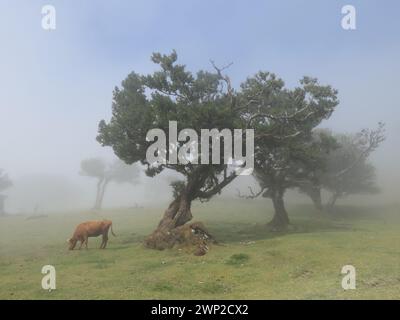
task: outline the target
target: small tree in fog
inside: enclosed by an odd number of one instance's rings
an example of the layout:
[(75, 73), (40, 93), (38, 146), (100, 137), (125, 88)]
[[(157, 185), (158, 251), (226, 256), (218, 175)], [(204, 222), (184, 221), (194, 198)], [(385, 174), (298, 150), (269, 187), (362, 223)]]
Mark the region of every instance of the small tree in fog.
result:
[(380, 123), (376, 130), (372, 130), (366, 129), (356, 134), (345, 134), (337, 135), (336, 138), (340, 147), (331, 152), (328, 158), (326, 171), (321, 175), (321, 181), (324, 188), (331, 192), (331, 195), (327, 205), (328, 210), (332, 209), (339, 198), (354, 194), (366, 194), (377, 193), (379, 189), (376, 184), (375, 167), (367, 160), (371, 153), (377, 149), (380, 144), (384, 141), (384, 126)]
[(325, 208), (329, 211), (334, 207), (337, 199), (353, 194), (376, 193), (379, 189), (376, 184), (375, 178), (375, 169), (373, 165), (368, 162), (368, 158), (373, 151), (375, 151), (384, 139), (384, 125), (379, 123), (378, 128), (374, 130), (369, 129), (365, 129), (356, 134), (338, 134), (334, 135), (328, 131), (325, 131), (326, 138), (334, 139), (333, 146), (328, 152), (322, 149), (320, 154), (323, 164), (323, 168), (311, 168), (309, 175), (314, 178), (299, 186), (300, 191), (310, 196), (315, 205), (318, 209), (322, 209), (321, 198), (321, 190), (324, 189), (331, 193), (330, 198)]
[(103, 159), (99, 158), (91, 158), (89, 159), (82, 160), (81, 165), (81, 170), (80, 174), (86, 176), (96, 178), (97, 180), (96, 199), (93, 208), (97, 210), (101, 209), (104, 197), (105, 192), (109, 183), (111, 182), (122, 183), (136, 183), (139, 177), (139, 168), (135, 165), (128, 165), (118, 159), (111, 164), (107, 164)]
[(12, 182), (8, 176), (1, 168), (0, 171), (0, 215), (5, 215), (5, 211), (4, 204), (6, 197), (6, 196), (2, 194), (2, 192), (12, 186)]
[[(325, 164), (324, 159), (321, 155), (332, 147), (333, 141), (325, 136), (324, 132), (318, 130), (310, 135), (299, 136), (298, 138), (292, 139), (283, 144), (281, 143), (269, 149), (269, 152), (262, 155), (263, 162), (258, 165), (254, 171), (254, 175), (261, 188), (263, 197), (272, 199), (272, 201), (275, 213), (272, 220), (268, 225), (273, 230), (285, 229), (289, 222), (288, 214), (285, 207), (284, 198), (285, 192), (289, 189), (299, 188), (308, 189), (314, 186), (316, 177), (312, 172), (319, 172), (323, 170)], [(315, 202), (322, 206), (320, 198), (314, 197)]]
[(100, 202), (99, 200), (103, 184), (105, 180), (106, 172), (106, 163), (102, 159), (98, 158), (91, 158), (87, 159), (81, 161), (81, 170), (80, 174), (84, 176), (92, 177), (97, 179), (96, 199), (93, 208), (96, 209), (100, 209)]

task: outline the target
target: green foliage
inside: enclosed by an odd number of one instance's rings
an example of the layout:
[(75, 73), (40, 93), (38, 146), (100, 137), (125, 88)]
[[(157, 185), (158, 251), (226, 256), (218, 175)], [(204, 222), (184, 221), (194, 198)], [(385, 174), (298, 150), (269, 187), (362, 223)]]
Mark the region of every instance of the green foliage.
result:
[(316, 205), (322, 209), (321, 198), (321, 188), (331, 192), (331, 198), (326, 206), (328, 210), (332, 209), (337, 199), (352, 194), (376, 193), (380, 191), (376, 184), (375, 167), (367, 160), (371, 153), (374, 152), (385, 139), (384, 130), (384, 125), (380, 122), (376, 130), (364, 129), (355, 134), (334, 134), (328, 130), (315, 130), (312, 139), (318, 147), (314, 150), (320, 166), (310, 167), (306, 170), (309, 177), (308, 182), (302, 183), (298, 186), (300, 191), (309, 195)]
[[(161, 71), (155, 72), (151, 75), (142, 76), (132, 73), (122, 82), (122, 88), (114, 89), (113, 107), (113, 115), (111, 120), (107, 125), (105, 121), (100, 121), (98, 140), (102, 145), (111, 146), (118, 157), (129, 163), (140, 161), (150, 167), (146, 160), (146, 151), (151, 142), (146, 141), (146, 134), (150, 129), (157, 128), (164, 130), (168, 139), (169, 121), (178, 121), (178, 131), (187, 128), (192, 128), (200, 135), (200, 129), (226, 129), (240, 128), (237, 115), (231, 108), (229, 96), (221, 89), (222, 82), (217, 74), (204, 71), (199, 71), (196, 76), (187, 71), (184, 65), (176, 64), (177, 56), (175, 52), (170, 55), (162, 55), (158, 53), (153, 54), (152, 61), (161, 67)], [(192, 173), (193, 164), (186, 165), (161, 165), (156, 169), (150, 168), (149, 175), (157, 174), (167, 167), (188, 176)], [(225, 168), (222, 166), (214, 166), (217, 173)], [(177, 147), (179, 149), (184, 143), (180, 143)], [(169, 149), (166, 154), (169, 156)]]
[(341, 197), (352, 194), (375, 193), (379, 192), (379, 188), (376, 184), (376, 180), (375, 167), (367, 160), (370, 153), (377, 148), (380, 142), (370, 150), (371, 146), (366, 140), (368, 133), (364, 130), (357, 134), (338, 134), (335, 137), (340, 146), (328, 154), (326, 170), (322, 173), (321, 180), (323, 187), (335, 194), (337, 197)]
[(91, 158), (89, 159), (85, 159), (81, 161), (81, 170), (80, 174), (86, 176), (100, 178), (102, 179), (105, 178), (107, 166), (104, 160), (103, 160), (99, 158)]
[[(265, 197), (283, 196), (285, 190), (296, 187), (307, 182), (312, 178), (309, 174), (311, 170), (323, 167), (323, 159), (320, 155), (321, 150), (329, 149), (332, 142), (324, 133), (318, 134), (319, 139), (314, 139), (313, 129), (330, 116), (338, 103), (337, 96), (337, 91), (329, 86), (320, 85), (315, 78), (305, 77), (300, 80), (300, 86), (293, 89), (284, 88), (284, 82), (273, 74), (267, 73), (259, 73), (254, 78), (248, 79), (243, 88), (246, 94), (258, 95), (258, 99), (262, 100), (262, 104), (254, 104), (250, 118), (250, 124), (258, 129), (257, 149), (254, 175), (259, 183)], [(274, 128), (269, 135), (264, 133), (266, 128)], [(286, 116), (275, 116), (282, 113)]]
[[(115, 88), (113, 96), (112, 117), (108, 124), (104, 120), (99, 123), (99, 133), (97, 140), (104, 146), (111, 146), (118, 157), (129, 164), (139, 161), (147, 166), (146, 174), (153, 177), (161, 172), (166, 168), (179, 172), (185, 176), (191, 198), (208, 198), (221, 191), (222, 187), (232, 181), (236, 176), (227, 174), (227, 166), (222, 155), (220, 165), (172, 164), (156, 164), (148, 163), (145, 153), (152, 142), (146, 141), (146, 135), (148, 131), (155, 128), (161, 129), (166, 133), (166, 137), (169, 141), (169, 121), (177, 121), (179, 131), (185, 128), (190, 128), (195, 130), (200, 137), (201, 129), (228, 129), (232, 131), (243, 127), (239, 112), (232, 107), (232, 92), (227, 90), (224, 86), (225, 81), (221, 74), (204, 71), (199, 71), (195, 75), (185, 69), (184, 65), (177, 64), (177, 55), (174, 50), (170, 55), (153, 54), (152, 61), (160, 66), (161, 70), (149, 75), (139, 75), (132, 72), (122, 83), (121, 88)], [(179, 150), (185, 142), (178, 142), (175, 149)], [(167, 157), (169, 157), (169, 148), (167, 148)]]
[[(146, 158), (146, 151), (152, 142), (146, 141), (146, 134), (151, 129), (158, 128), (164, 131), (168, 140), (169, 121), (178, 121), (178, 131), (187, 128), (194, 129), (200, 137), (200, 129), (226, 129), (230, 130), (251, 128), (255, 129), (258, 166), (263, 166), (274, 151), (278, 157), (290, 157), (293, 153), (291, 149), (308, 136), (313, 128), (323, 120), (329, 117), (337, 103), (337, 92), (329, 86), (321, 86), (315, 78), (304, 77), (297, 88), (291, 89), (285, 88), (283, 80), (268, 72), (260, 72), (243, 82), (238, 91), (233, 88), (229, 77), (221, 73), (226, 68), (219, 68), (212, 64), (216, 72), (199, 71), (195, 74), (186, 70), (184, 65), (177, 64), (177, 55), (174, 50), (170, 55), (153, 54), (152, 60), (161, 69), (149, 75), (139, 75), (133, 72), (122, 82), (121, 88), (115, 88), (113, 96), (112, 117), (108, 123), (102, 119), (99, 125), (99, 133), (97, 139), (103, 146), (111, 146), (117, 156), (128, 164), (140, 161), (147, 166), (147, 175), (154, 177), (167, 167), (186, 176), (185, 192), (190, 195), (191, 200), (198, 198), (207, 199), (220, 192), (222, 188), (232, 181), (236, 176), (224, 162), (224, 155), (221, 149), (221, 165), (181, 164), (150, 164)], [(175, 149), (179, 150), (185, 142), (178, 142)], [(168, 147), (166, 157), (170, 158)], [(199, 150), (199, 159), (203, 150)]]

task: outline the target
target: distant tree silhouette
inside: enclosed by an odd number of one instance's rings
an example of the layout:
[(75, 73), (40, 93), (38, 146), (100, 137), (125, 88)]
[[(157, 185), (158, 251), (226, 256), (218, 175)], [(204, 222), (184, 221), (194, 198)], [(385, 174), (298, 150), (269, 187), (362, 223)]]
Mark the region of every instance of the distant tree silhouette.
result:
[(99, 211), (102, 207), (105, 192), (107, 187), (110, 182), (123, 183), (136, 183), (139, 177), (139, 167), (136, 165), (128, 165), (121, 161), (117, 160), (110, 164), (107, 164), (103, 159), (99, 158), (89, 158), (81, 161), (81, 168), (80, 175), (97, 178), (97, 182), (96, 197), (95, 202), (93, 208)]
[[(11, 180), (10, 179), (7, 174), (6, 175), (2, 169), (0, 169), (0, 192), (2, 192), (7, 189), (13, 185)], [(7, 196), (3, 194), (0, 193), (0, 215), (5, 215), (5, 200)]]

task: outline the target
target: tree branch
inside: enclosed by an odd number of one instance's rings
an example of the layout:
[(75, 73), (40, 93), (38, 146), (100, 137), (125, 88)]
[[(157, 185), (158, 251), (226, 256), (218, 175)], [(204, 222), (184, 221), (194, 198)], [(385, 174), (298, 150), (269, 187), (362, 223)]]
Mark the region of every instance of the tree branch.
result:
[(361, 133), (359, 138), (358, 143), (362, 143), (363, 138), (368, 140), (368, 145), (360, 154), (349, 166), (335, 174), (335, 178), (339, 178), (343, 176), (360, 162), (367, 158), (379, 145), (379, 144), (385, 140), (384, 131), (384, 126), (383, 122), (378, 124), (378, 129), (369, 131), (369, 130), (364, 129)]
[(199, 190), (197, 193), (197, 197), (200, 198), (204, 199), (208, 199), (215, 195), (215, 194), (220, 193), (222, 189), (237, 177), (236, 173), (231, 173), (230, 175), (225, 178), (219, 183), (217, 184), (212, 188), (207, 191), (203, 191)]
[(248, 185), (249, 192), (250, 190), (250, 195), (243, 195), (241, 194), (239, 189), (237, 189), (237, 193), (238, 197), (248, 199), (254, 199), (261, 195), (265, 190), (267, 188), (261, 188), (260, 192), (254, 193), (251, 187), (249, 186)]

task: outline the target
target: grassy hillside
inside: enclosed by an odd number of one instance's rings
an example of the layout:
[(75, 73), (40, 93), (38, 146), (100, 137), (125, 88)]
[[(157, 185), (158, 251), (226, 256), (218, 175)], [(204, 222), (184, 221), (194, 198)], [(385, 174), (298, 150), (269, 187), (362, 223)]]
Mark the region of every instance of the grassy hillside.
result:
[[(7, 299), (201, 299), (321, 299), (400, 298), (400, 216), (398, 207), (378, 208), (341, 207), (335, 218), (320, 217), (310, 206), (289, 206), (292, 227), (286, 234), (268, 233), (265, 229), (265, 224), (271, 217), (272, 212), (267, 201), (230, 201), (217, 199), (208, 203), (194, 206), (193, 211), (196, 219), (204, 222), (221, 244), (213, 247), (206, 256), (197, 257), (175, 249), (163, 251), (156, 251), (143, 248), (141, 241), (156, 225), (163, 209), (139, 209), (108, 211), (99, 215), (87, 212), (81, 213), (55, 214), (39, 219), (28, 219), (24, 216), (0, 218), (0, 299)], [(68, 251), (65, 240), (70, 237), (75, 225), (81, 221), (104, 218), (112, 219), (117, 238), (111, 236), (107, 250), (99, 250), (100, 238), (89, 238), (89, 250)], [(55, 265), (57, 273), (57, 290), (48, 292), (41, 289), (41, 267), (47, 264)], [(357, 272), (357, 290), (344, 291), (341, 287), (341, 267), (347, 264), (355, 265)]]

